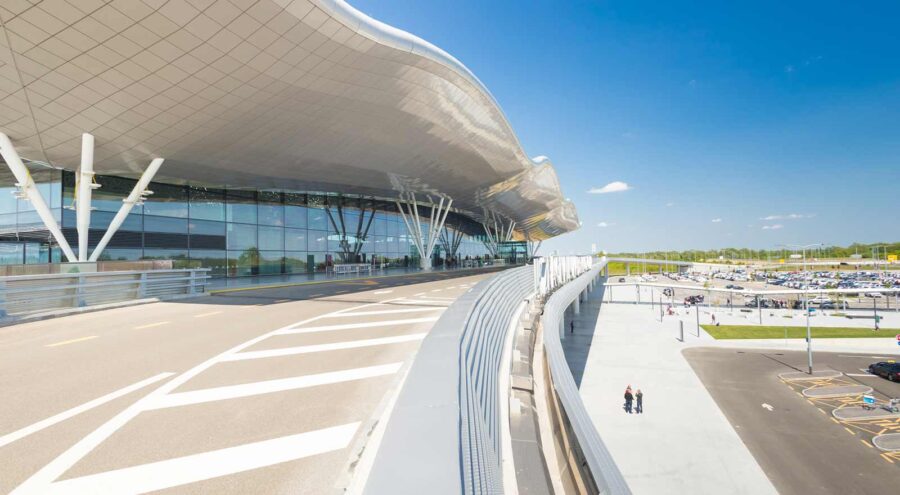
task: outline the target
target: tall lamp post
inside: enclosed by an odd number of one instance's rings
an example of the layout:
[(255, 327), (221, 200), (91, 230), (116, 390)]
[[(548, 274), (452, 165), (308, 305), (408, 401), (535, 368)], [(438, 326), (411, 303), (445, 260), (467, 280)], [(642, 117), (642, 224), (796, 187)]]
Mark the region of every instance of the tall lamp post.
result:
[(787, 244), (780, 244), (779, 247), (785, 247), (789, 248), (793, 250), (802, 250), (803, 268), (803, 272), (807, 271), (806, 260), (806, 250), (811, 248), (823, 246), (823, 243), (814, 243), (805, 245)]

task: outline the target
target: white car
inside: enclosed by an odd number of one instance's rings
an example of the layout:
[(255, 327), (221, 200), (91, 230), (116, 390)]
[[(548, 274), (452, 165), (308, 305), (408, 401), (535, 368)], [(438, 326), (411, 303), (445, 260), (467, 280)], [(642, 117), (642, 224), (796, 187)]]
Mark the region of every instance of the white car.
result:
[(880, 293), (878, 292), (867, 292), (866, 294), (865, 292), (865, 297), (874, 298), (881, 298), (884, 296)]
[(815, 304), (829, 303), (833, 301), (827, 296), (821, 295), (813, 298), (808, 301), (809, 303), (814, 304)]

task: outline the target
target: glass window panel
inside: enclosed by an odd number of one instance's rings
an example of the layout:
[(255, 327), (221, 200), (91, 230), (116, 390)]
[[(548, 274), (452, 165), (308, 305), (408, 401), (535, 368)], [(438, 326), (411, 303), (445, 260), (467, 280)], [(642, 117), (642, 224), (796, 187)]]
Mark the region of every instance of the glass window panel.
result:
[(143, 254), (141, 249), (106, 248), (100, 255), (99, 259), (103, 261), (131, 261), (140, 260)]
[(284, 251), (259, 251), (259, 275), (275, 274), (279, 274), (283, 272), (283, 267)]
[(220, 235), (224, 236), (226, 233), (226, 225), (224, 222), (200, 220), (196, 220), (192, 218), (189, 223), (189, 230), (191, 234), (204, 235)]
[(257, 207), (255, 193), (251, 192), (233, 191), (229, 191), (226, 195), (226, 218), (228, 222), (253, 223), (257, 223)]
[(144, 204), (144, 214), (180, 218), (188, 218), (188, 191), (186, 187), (159, 183), (151, 183), (148, 189), (154, 192), (148, 196)]
[(211, 269), (210, 276), (219, 277), (225, 276), (227, 271), (227, 255), (225, 250), (203, 250), (191, 249), (189, 254), (192, 261), (196, 261), (200, 267)]
[(17, 223), (18, 214), (14, 212), (10, 213), (0, 214), (0, 229), (9, 232), (15, 232)]
[(323, 208), (308, 208), (308, 228), (314, 230), (329, 230), (329, 221)]
[(282, 203), (281, 194), (267, 191), (259, 192), (258, 217), (258, 223), (261, 225), (284, 226), (284, 207)]
[[(93, 211), (91, 214), (90, 225), (89, 229), (93, 229), (106, 231), (115, 215), (115, 213), (104, 211)], [(119, 229), (121, 231), (134, 231), (139, 232), (143, 230), (143, 215), (129, 214), (125, 219)], [(64, 220), (64, 225), (68, 227), (76, 227), (75, 212), (70, 210), (63, 210)]]
[(14, 186), (5, 186), (0, 188), (0, 214), (8, 214), (17, 212), (17, 200), (13, 193), (17, 190)]
[(18, 243), (0, 242), (0, 264), (22, 264), (24, 256), (24, 243)]
[(149, 215), (144, 215), (144, 230), (148, 232), (182, 233), (187, 234), (188, 230), (188, 222), (186, 218), (177, 218), (153, 216)]
[(228, 251), (228, 257), (227, 261), (228, 265), (228, 276), (245, 276), (258, 274), (258, 262), (259, 252), (255, 247), (241, 251)]
[(259, 226), (259, 243), (258, 245), (261, 250), (284, 250), (284, 229), (280, 227), (271, 227)]
[(144, 249), (142, 259), (188, 259), (188, 250), (184, 249), (161, 249), (156, 248), (152, 249)]
[(323, 231), (308, 231), (308, 236), (307, 240), (308, 244), (308, 249), (311, 251), (319, 251), (324, 252), (328, 250), (328, 234)]
[(285, 249), (292, 251), (307, 251), (307, 231), (298, 229), (284, 229), (285, 241)]
[(288, 227), (306, 229), (308, 224), (308, 215), (307, 208), (301, 206), (285, 205), (285, 225)]
[(190, 218), (204, 220), (221, 221), (225, 221), (225, 196), (223, 191), (213, 189), (197, 188), (190, 188)]
[(385, 218), (383, 213), (378, 213), (373, 223), (372, 228), (374, 232), (373, 233), (380, 236), (384, 236), (387, 235), (387, 222)]
[[(392, 236), (397, 236), (400, 232), (402, 224), (396, 221), (396, 218), (392, 218), (391, 220), (387, 222), (387, 235)], [(405, 225), (403, 225), (402, 227), (405, 231)]]
[(251, 248), (257, 247), (257, 229), (256, 225), (231, 224), (227, 224), (227, 248), (230, 250), (241, 250)]
[(285, 251), (285, 273), (303, 273), (308, 272), (307, 253), (302, 251)]

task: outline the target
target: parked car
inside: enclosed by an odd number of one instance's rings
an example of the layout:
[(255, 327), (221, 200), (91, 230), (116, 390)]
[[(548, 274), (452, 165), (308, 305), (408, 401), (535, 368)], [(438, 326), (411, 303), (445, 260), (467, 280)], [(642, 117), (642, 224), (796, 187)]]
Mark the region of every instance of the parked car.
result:
[(684, 299), (685, 305), (694, 305), (703, 303), (704, 299), (704, 295), (691, 295), (693, 296), (689, 296)]
[(735, 290), (744, 290), (745, 288), (743, 286), (735, 285), (731, 287), (731, 288)]
[(892, 381), (900, 381), (900, 364), (892, 361), (887, 361), (885, 362), (878, 362), (869, 365), (868, 369), (870, 373)]
[(618, 280), (619, 283), (623, 283), (627, 281), (626, 280), (624, 277), (620, 277)]
[[(820, 309), (827, 309), (831, 310), (838, 309), (850, 309), (850, 305), (845, 302), (839, 303), (831, 301), (820, 303)], [(802, 302), (801, 305), (802, 308)]]
[(877, 292), (867, 292), (866, 294), (865, 292), (865, 297), (874, 298), (882, 298), (883, 296), (881, 293)]
[(818, 304), (829, 303), (833, 301), (827, 296), (821, 295), (820, 295), (813, 298), (808, 301), (811, 304)]

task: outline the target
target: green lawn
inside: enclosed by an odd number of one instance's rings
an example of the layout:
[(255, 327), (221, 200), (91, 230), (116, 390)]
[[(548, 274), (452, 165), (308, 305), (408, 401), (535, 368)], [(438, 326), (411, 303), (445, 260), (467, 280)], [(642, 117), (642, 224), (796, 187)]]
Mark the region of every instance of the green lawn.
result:
[[(743, 325), (701, 325), (710, 335), (717, 339), (784, 339), (787, 330), (787, 338), (806, 338), (806, 327), (755, 326)], [(871, 328), (811, 327), (812, 338), (893, 338), (900, 333), (900, 329), (881, 329), (875, 333)]]

